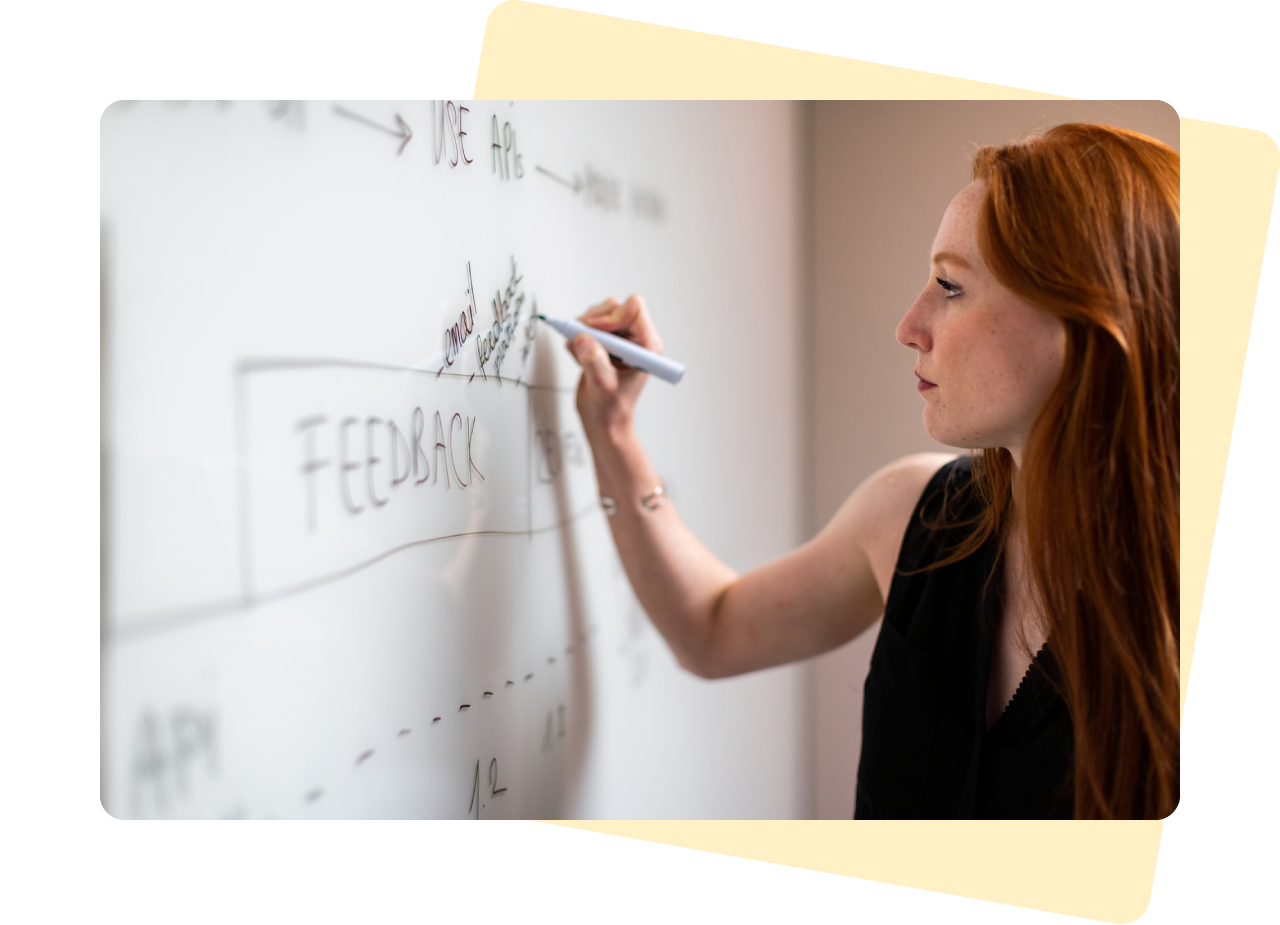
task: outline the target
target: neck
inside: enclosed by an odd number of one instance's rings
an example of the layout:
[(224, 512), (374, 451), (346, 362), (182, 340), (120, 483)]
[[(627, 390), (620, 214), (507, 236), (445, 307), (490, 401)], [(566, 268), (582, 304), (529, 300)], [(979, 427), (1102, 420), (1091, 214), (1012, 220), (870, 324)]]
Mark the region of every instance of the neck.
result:
[(1036, 653), (1047, 637), (1047, 621), (1039, 593), (1034, 585), (1028, 560), (1025, 496), (1024, 484), (1020, 476), (1021, 453), (1012, 449), (1012, 497), (1003, 542), (1004, 579), (1011, 622), (1008, 628), (1021, 656), (1029, 659)]
[(1021, 526), (1024, 507), (1024, 488), (1021, 475), (1022, 452), (1020, 448), (1008, 448), (1012, 458), (1011, 483), (1012, 502), (1011, 517), (1011, 528), (1017, 529)]

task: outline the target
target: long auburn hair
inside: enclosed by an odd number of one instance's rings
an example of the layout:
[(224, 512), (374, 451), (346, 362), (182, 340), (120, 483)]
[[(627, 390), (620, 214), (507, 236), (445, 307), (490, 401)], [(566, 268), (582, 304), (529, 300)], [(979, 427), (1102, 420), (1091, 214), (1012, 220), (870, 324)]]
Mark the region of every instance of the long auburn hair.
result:
[[(1050, 644), (1074, 730), (1073, 807), (1076, 818), (1164, 818), (1179, 800), (1179, 153), (1156, 140), (1121, 127), (1065, 123), (1024, 141), (977, 149), (972, 174), (988, 186), (977, 222), (978, 246), (994, 277), (1023, 299), (1062, 320), (1066, 331), (1065, 368), (1031, 430), (1019, 477), (1019, 500), (1025, 516), (1030, 574), (1045, 606)], [(989, 447), (974, 457), (972, 488), (984, 502), (974, 530), (940, 565), (966, 557), (994, 535), (1003, 538), (1012, 500), (1012, 459), (1007, 450)]]

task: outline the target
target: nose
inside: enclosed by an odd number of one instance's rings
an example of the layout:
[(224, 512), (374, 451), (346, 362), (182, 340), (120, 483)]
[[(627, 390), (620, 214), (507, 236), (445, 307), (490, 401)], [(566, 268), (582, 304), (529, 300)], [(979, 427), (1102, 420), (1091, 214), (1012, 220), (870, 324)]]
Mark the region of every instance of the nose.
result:
[(924, 303), (928, 286), (917, 298), (898, 325), (895, 332), (897, 341), (907, 347), (921, 351), (927, 351), (930, 347), (930, 336), (925, 319)]

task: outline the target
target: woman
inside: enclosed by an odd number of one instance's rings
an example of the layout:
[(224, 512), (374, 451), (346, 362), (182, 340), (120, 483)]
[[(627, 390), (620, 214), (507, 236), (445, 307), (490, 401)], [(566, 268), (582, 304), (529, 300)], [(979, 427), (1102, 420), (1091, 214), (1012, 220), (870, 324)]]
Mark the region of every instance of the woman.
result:
[[(705, 677), (724, 677), (816, 655), (845, 643), (885, 614), (867, 681), (855, 817), (1162, 818), (1178, 801), (1179, 663), (1179, 157), (1162, 143), (1124, 129), (1071, 123), (1021, 143), (978, 149), (971, 181), (949, 205), (934, 241), (929, 280), (897, 328), (897, 340), (915, 351), (926, 432), (944, 444), (975, 451), (961, 458), (926, 453), (894, 461), (862, 482), (818, 536), (783, 558), (740, 577), (719, 561), (681, 524), (632, 430), (632, 412), (646, 374), (617, 365), (585, 334), (569, 345), (584, 370), (577, 398), (615, 541), (637, 596), (683, 666)], [(662, 344), (641, 298), (595, 305), (582, 320), (660, 351)]]

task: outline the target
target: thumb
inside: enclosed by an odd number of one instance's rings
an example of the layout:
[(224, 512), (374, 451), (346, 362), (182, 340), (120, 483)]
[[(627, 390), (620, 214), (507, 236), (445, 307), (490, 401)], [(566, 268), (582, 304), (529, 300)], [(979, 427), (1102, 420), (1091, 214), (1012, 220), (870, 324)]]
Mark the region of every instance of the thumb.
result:
[(577, 336), (570, 344), (575, 357), (584, 370), (584, 374), (596, 388), (610, 393), (617, 389), (617, 371), (610, 361), (607, 351), (601, 344), (589, 335), (584, 333)]

